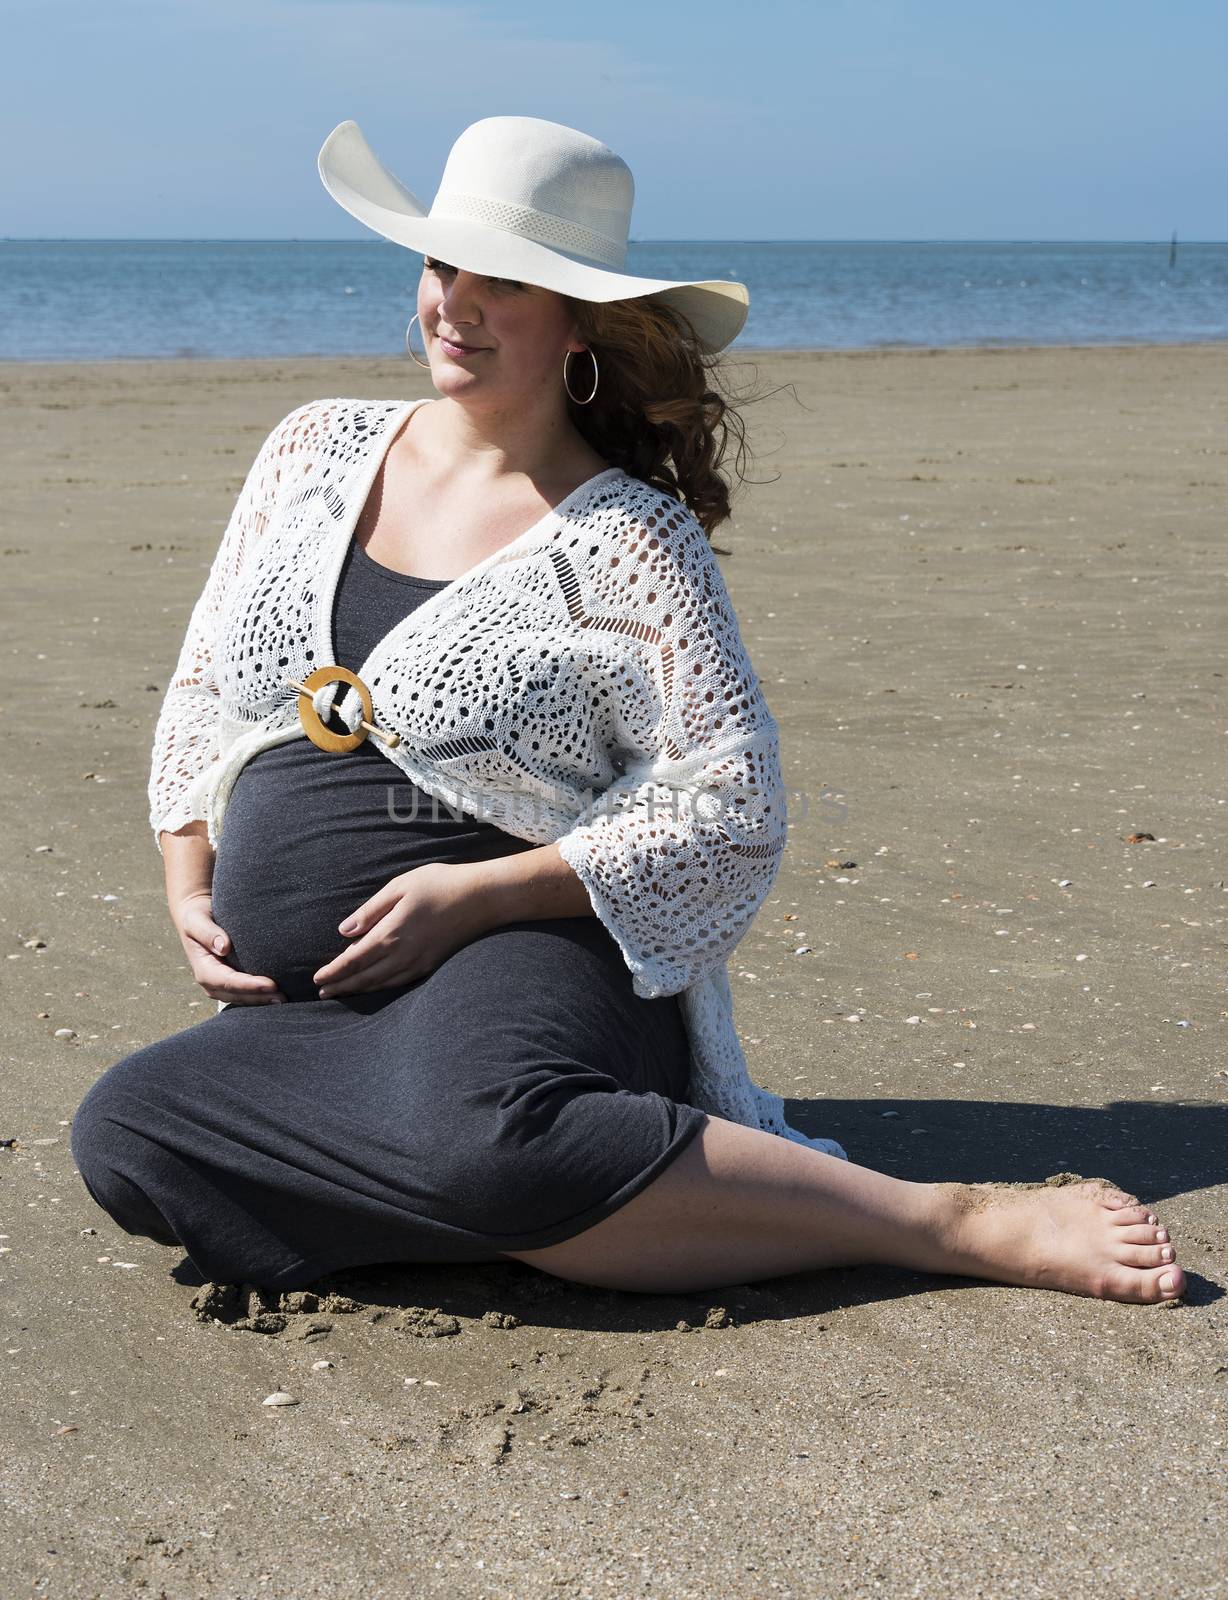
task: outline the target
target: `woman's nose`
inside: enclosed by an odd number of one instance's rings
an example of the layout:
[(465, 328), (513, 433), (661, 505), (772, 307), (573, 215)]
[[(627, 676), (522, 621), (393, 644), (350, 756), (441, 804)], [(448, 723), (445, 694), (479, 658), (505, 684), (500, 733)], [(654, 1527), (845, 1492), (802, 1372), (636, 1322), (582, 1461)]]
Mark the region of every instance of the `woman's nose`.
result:
[(470, 322), (480, 320), (480, 287), (484, 280), (479, 275), (458, 271), (451, 284), (446, 290), (440, 302), (440, 311), (451, 320)]

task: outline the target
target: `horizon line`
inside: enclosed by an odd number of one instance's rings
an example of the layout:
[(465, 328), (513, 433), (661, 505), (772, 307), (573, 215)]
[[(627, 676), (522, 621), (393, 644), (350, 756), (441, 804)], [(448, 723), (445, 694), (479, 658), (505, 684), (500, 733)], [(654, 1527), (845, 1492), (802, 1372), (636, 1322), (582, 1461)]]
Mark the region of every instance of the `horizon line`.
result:
[[(631, 237), (628, 244), (985, 244), (1121, 244), (1154, 245), (1158, 248), (1171, 249), (1173, 236), (1162, 238), (1117, 239), (1034, 238), (960, 238), (956, 237), (912, 238), (831, 237), (827, 238), (647, 238)], [(289, 243), (320, 244), (389, 245), (397, 249), (409, 249), (383, 237), (366, 239), (294, 236), (16, 236), (0, 235), (0, 243), (208, 243), (278, 244)], [(1177, 238), (1184, 245), (1227, 244), (1228, 240)]]

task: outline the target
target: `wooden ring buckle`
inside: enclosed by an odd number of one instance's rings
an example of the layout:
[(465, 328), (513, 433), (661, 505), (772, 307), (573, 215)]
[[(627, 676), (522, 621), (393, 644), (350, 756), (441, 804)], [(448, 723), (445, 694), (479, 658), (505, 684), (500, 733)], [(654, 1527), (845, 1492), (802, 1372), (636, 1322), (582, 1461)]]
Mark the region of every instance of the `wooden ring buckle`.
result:
[[(371, 732), (390, 748), (399, 744), (399, 735), (378, 728), (373, 722), (373, 705), (369, 689), (356, 673), (340, 665), (327, 665), (316, 668), (303, 681), (287, 680), (290, 686), (299, 690), (298, 708), (300, 720), (307, 735), (318, 748), (331, 752), (346, 752), (357, 748)], [(363, 719), (352, 733), (340, 734), (329, 729), (316, 711), (312, 697), (316, 691), (332, 682), (342, 682), (357, 689), (362, 703)]]

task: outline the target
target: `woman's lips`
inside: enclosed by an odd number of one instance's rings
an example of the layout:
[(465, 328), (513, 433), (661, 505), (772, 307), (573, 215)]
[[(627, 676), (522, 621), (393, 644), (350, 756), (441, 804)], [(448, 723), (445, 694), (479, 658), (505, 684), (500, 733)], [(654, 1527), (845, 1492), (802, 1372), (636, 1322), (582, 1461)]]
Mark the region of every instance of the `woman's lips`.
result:
[(457, 344), (440, 335), (439, 342), (445, 353), (454, 358), (467, 356), (476, 353), (480, 353), (488, 347), (475, 347)]

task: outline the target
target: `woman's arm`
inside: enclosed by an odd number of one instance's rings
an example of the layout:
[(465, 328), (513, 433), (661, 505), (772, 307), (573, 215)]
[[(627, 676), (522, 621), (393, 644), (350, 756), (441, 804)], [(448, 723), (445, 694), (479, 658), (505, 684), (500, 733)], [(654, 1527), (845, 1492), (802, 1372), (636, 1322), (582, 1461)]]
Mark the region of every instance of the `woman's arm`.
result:
[(288, 414), (266, 438), (246, 476), (212, 562), (208, 577), (193, 607), (172, 678), (165, 693), (154, 734), (148, 786), (149, 821), (160, 851), (166, 834), (175, 835), (186, 823), (202, 820), (201, 787), (208, 769), (218, 756), (219, 693), (215, 655), (217, 630), (226, 596), (253, 547), (264, 533), (276, 498), (283, 456), (296, 447), (296, 434), (307, 411), (321, 402), (313, 402)]
[(622, 773), (555, 843), (563, 860), (574, 869), (598, 916), (620, 945), (638, 995), (651, 999), (679, 992), (724, 966), (772, 887), (786, 844), (787, 818), (778, 729), (749, 656), (712, 547), (696, 518), (677, 502), (663, 495), (656, 506), (637, 508), (620, 552), (620, 570), (636, 574), (636, 590), (603, 589), (588, 605), (617, 617), (627, 605), (636, 619), (636, 646), (619, 659), (609, 724), (624, 757)]
[(515, 921), (596, 915), (587, 891), (575, 871), (563, 858), (556, 843), (550, 843), (536, 848), (489, 860), (466, 864), (474, 895), (483, 905), (491, 928)]
[(218, 754), (219, 698), (216, 653), (217, 630), (226, 596), (249, 554), (267, 526), (276, 497), (284, 455), (294, 448), (296, 432), (311, 403), (288, 414), (265, 438), (239, 492), (204, 585), (193, 606), (175, 669), (161, 705), (153, 740), (148, 783), (149, 820), (163, 862), (168, 908), (194, 977), (212, 998), (241, 1003), (266, 1002), (280, 997), (273, 979), (239, 972), (224, 961), (232, 949), (228, 935), (213, 921), (211, 898), (214, 854), (203, 817), (202, 787)]
[(651, 527), (630, 532), (631, 554), (638, 539), (659, 555), (642, 585), (656, 609), (643, 618), (656, 643), (619, 672), (618, 732), (631, 761), (626, 775), (598, 796), (559, 840), (533, 849), (448, 869), (479, 931), (515, 921), (596, 915), (614, 936), (632, 972), (635, 992), (649, 998), (678, 992), (726, 960), (753, 920), (775, 879), (786, 843), (787, 813), (777, 727), (741, 637), (739, 624), (710, 544), (698, 522), (672, 500), (664, 503)]
[(173, 911), (176, 905), (194, 895), (210, 895), (215, 851), (208, 841), (205, 823), (196, 819), (177, 830), (160, 832), (157, 842), (162, 855), (168, 905)]

